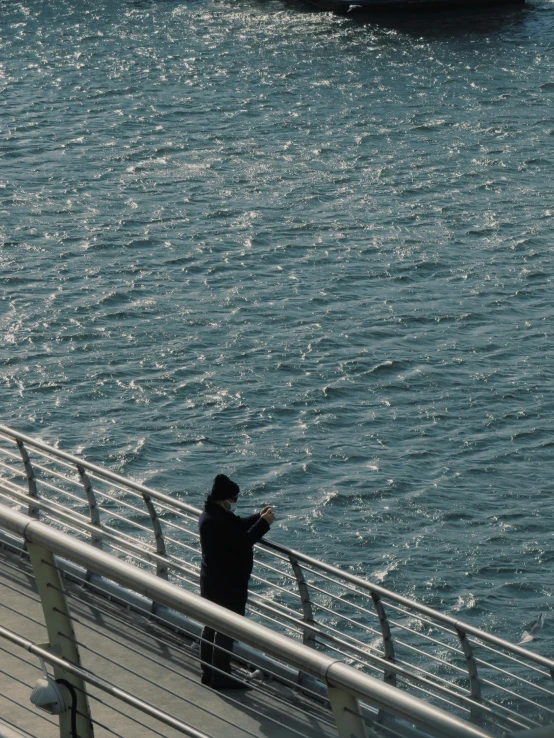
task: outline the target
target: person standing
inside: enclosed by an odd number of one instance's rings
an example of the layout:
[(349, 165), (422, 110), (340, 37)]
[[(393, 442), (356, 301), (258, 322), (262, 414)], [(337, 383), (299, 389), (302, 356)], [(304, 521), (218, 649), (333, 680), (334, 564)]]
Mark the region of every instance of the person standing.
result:
[[(239, 486), (224, 474), (218, 474), (214, 479), (211, 491), (204, 504), (204, 510), (199, 519), (199, 529), (202, 555), (200, 579), (201, 596), (236, 613), (244, 616), (248, 593), (248, 585), (253, 565), (253, 547), (268, 531), (276, 516), (270, 504), (259, 512), (247, 517), (240, 517), (231, 512), (231, 506), (236, 503), (240, 490)], [(244, 688), (244, 684), (231, 677), (231, 654), (233, 639), (207, 626), (202, 631), (200, 652), (201, 660), (201, 682), (217, 689), (231, 689)]]

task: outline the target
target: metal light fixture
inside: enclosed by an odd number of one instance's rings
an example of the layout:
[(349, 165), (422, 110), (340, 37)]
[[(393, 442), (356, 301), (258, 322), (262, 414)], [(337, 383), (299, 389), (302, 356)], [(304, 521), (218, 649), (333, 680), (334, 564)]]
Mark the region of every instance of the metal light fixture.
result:
[(61, 691), (56, 681), (48, 675), (44, 662), (41, 660), (41, 664), (44, 676), (37, 680), (32, 690), (30, 698), (31, 703), (52, 715), (57, 715), (65, 712), (67, 708)]

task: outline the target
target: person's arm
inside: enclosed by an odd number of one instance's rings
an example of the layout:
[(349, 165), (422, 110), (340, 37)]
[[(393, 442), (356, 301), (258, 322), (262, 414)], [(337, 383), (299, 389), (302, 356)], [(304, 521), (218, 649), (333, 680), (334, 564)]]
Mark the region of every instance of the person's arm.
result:
[[(239, 518), (235, 515), (235, 524), (222, 524), (219, 522), (210, 529), (210, 554), (217, 560), (219, 560), (231, 557), (233, 551), (241, 552), (249, 549), (263, 537), (269, 529), (269, 524), (259, 513), (248, 518)], [(247, 529), (244, 524), (248, 519), (251, 523), (250, 527)]]
[[(268, 505), (261, 512), (246, 518), (241, 518), (235, 515), (230, 516), (235, 520), (235, 524), (223, 524), (219, 522), (211, 531), (212, 551), (218, 558), (227, 556), (234, 550), (241, 551), (250, 548), (262, 538), (269, 530), (275, 516), (271, 509)], [(246, 528), (247, 522), (251, 525)]]
[(251, 544), (258, 542), (268, 531), (275, 518), (275, 514), (271, 505), (264, 507), (260, 513), (257, 521), (248, 532), (251, 536), (255, 536), (255, 541)]
[(251, 546), (258, 542), (270, 529), (270, 523), (260, 514), (258, 514), (257, 519), (251, 527), (245, 532), (245, 541)]
[(261, 513), (258, 512), (252, 515), (245, 517), (240, 517), (238, 516), (245, 531), (247, 531), (259, 520)]

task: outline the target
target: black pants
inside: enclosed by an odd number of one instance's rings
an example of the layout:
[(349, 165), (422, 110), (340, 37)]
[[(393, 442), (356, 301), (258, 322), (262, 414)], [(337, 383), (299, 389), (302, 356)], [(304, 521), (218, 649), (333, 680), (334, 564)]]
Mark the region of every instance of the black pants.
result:
[(233, 644), (233, 639), (206, 626), (202, 632), (202, 639), (200, 648), (201, 664), (201, 673), (202, 683), (213, 686), (226, 680), (226, 675), (231, 675), (231, 655)]
[[(202, 631), (200, 649), (202, 683), (213, 686), (224, 683), (231, 676), (231, 655), (234, 642), (232, 638), (216, 631), (212, 627), (205, 626)], [(228, 609), (241, 615), (245, 614), (247, 592), (238, 592), (232, 597), (219, 597), (201, 581), (201, 596)]]

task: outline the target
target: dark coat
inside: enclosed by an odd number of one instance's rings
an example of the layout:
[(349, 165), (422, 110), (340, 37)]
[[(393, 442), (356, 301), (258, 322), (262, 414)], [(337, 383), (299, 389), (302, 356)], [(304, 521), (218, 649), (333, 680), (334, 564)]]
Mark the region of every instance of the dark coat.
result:
[(248, 582), (253, 568), (253, 546), (268, 532), (270, 525), (257, 513), (248, 517), (240, 517), (208, 499), (199, 520), (199, 527), (202, 555), (200, 584), (202, 596), (233, 611), (244, 614), (248, 591)]

